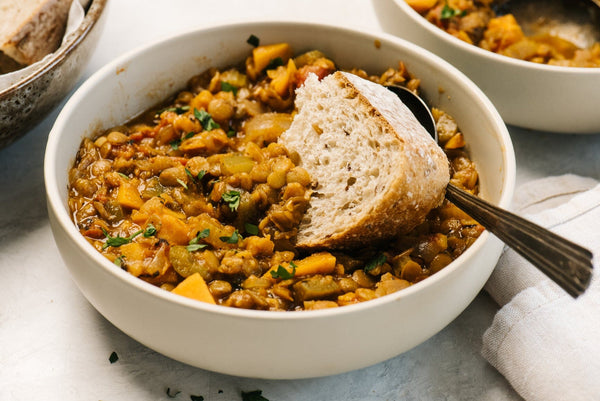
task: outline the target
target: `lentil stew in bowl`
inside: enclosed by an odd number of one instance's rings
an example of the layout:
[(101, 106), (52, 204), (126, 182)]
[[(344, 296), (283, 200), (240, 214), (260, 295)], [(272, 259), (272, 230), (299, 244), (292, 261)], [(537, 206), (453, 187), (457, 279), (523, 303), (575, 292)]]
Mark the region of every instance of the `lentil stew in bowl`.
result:
[[(495, 53), (522, 60), (543, 64), (570, 67), (600, 67), (600, 42), (596, 42), (586, 47), (580, 47), (571, 41), (556, 35), (548, 26), (548, 32), (527, 36), (513, 14), (507, 13), (502, 8), (503, 2), (494, 0), (475, 1), (471, 0), (406, 0), (407, 4), (420, 14), (428, 21), (439, 28), (465, 42)], [(538, 24), (545, 24), (542, 19)]]
[[(322, 78), (337, 69), (335, 62), (316, 49), (296, 56), (288, 43), (258, 45), (254, 36), (248, 41), (255, 46), (245, 63), (221, 70), (211, 69), (191, 78), (185, 90), (126, 124), (97, 133), (95, 137), (84, 139), (69, 174), (69, 207), (74, 221), (82, 235), (100, 252), (118, 267), (143, 280), (171, 292), (209, 303), (240, 308), (279, 311), (307, 310), (343, 306), (377, 298), (405, 288), (439, 271), (465, 251), (483, 231), (482, 227), (448, 201), (432, 211), (425, 222), (409, 233), (375, 247), (345, 251), (302, 252), (293, 246), (297, 227), (310, 203), (314, 183), (307, 171), (298, 166), (298, 155), (287, 151), (277, 140), (293, 121), (295, 91), (311, 72)], [(433, 109), (439, 132), (439, 141), (450, 161), (452, 183), (474, 193), (478, 193), (478, 173), (466, 150), (465, 140), (453, 118), (442, 110)], [(377, 77), (357, 68), (349, 71), (383, 85), (396, 84), (418, 92), (420, 82), (401, 63)]]

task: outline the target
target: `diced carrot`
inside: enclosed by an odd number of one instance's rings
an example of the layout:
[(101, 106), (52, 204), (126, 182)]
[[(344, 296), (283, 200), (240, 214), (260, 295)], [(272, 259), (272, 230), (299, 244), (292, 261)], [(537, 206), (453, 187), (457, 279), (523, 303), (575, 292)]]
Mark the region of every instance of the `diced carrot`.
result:
[(159, 231), (158, 229), (157, 237), (168, 241), (170, 245), (185, 245), (189, 243), (188, 232), (189, 229), (185, 222), (168, 214), (162, 214), (160, 217), (161, 223)]
[(216, 304), (216, 303), (205, 281), (199, 273), (195, 273), (189, 276), (175, 287), (171, 292), (173, 293), (193, 299), (204, 302), (212, 304)]

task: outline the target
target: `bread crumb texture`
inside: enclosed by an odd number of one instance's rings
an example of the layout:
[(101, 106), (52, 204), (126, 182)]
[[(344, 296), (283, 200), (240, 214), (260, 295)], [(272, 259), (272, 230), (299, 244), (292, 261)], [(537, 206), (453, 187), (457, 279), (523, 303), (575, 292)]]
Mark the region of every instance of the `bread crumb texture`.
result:
[(297, 246), (301, 248), (352, 248), (408, 232), (423, 221), (430, 210), (441, 203), (449, 177), (449, 164), (445, 154), (397, 96), (382, 86), (349, 73), (339, 71), (320, 80), (312, 74), (297, 91), (296, 104), (298, 111), (289, 129), (279, 139), (289, 150), (300, 154), (300, 165), (310, 173), (315, 185), (309, 208), (299, 228)]

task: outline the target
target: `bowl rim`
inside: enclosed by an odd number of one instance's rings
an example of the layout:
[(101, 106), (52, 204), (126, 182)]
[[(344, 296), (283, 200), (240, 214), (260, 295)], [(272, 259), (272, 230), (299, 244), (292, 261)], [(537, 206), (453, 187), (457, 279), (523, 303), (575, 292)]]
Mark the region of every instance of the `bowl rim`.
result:
[(404, 0), (393, 0), (400, 9), (410, 18), (416, 23), (439, 39), (448, 44), (456, 47), (472, 55), (485, 58), (490, 61), (499, 63), (514, 67), (527, 69), (537, 73), (558, 73), (570, 75), (585, 75), (600, 76), (600, 67), (579, 67), (561, 66), (537, 63), (514, 58), (496, 53), (466, 42), (450, 34), (426, 20), (424, 17), (415, 10)]
[(32, 72), (6, 88), (0, 91), (0, 99), (7, 97), (21, 89), (51, 70), (60, 63), (86, 38), (88, 34), (96, 24), (106, 7), (108, 0), (92, 0), (81, 23), (77, 29), (69, 35), (67, 42), (59, 47), (50, 58), (39, 67)]
[(88, 78), (70, 97), (58, 116), (49, 134), (44, 159), (44, 176), (49, 213), (53, 213), (57, 223), (70, 240), (100, 269), (129, 286), (133, 290), (154, 296), (169, 303), (182, 307), (216, 315), (223, 315), (236, 318), (268, 320), (298, 320), (329, 317), (354, 313), (367, 309), (376, 308), (383, 304), (390, 304), (419, 292), (422, 288), (434, 285), (465, 265), (459, 262), (472, 258), (492, 237), (487, 230), (461, 255), (447, 267), (434, 275), (403, 290), (369, 301), (337, 308), (303, 311), (299, 313), (279, 313), (271, 311), (241, 309), (205, 303), (165, 291), (136, 277), (121, 269), (117, 268), (88, 242), (76, 228), (61, 200), (61, 189), (58, 184), (59, 171), (56, 171), (56, 163), (61, 155), (58, 145), (60, 134), (77, 108), (78, 101), (83, 98), (109, 75), (113, 75), (116, 67), (131, 62), (144, 53), (152, 52), (155, 47), (169, 43), (188, 39), (198, 34), (224, 30), (246, 28), (250, 33), (254, 27), (262, 29), (277, 26), (313, 28), (320, 31), (327, 30), (340, 31), (344, 34), (361, 36), (372, 41), (377, 40), (402, 48), (421, 57), (426, 57), (462, 78), (461, 85), (466, 85), (485, 106), (497, 128), (496, 135), (502, 146), (503, 172), (502, 186), (498, 204), (509, 207), (514, 191), (516, 172), (515, 153), (506, 126), (490, 100), (466, 75), (433, 53), (406, 40), (384, 32), (373, 32), (357, 28), (351, 28), (333, 24), (306, 22), (291, 20), (253, 20), (241, 22), (230, 22), (178, 32), (140, 46), (123, 54), (105, 65)]

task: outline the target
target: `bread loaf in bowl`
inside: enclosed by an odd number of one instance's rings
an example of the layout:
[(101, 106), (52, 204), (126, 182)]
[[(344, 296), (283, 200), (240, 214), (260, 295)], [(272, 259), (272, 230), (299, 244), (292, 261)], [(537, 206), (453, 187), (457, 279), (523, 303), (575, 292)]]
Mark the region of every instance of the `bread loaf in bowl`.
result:
[(449, 165), (446, 155), (398, 97), (383, 86), (346, 72), (337, 72), (319, 81), (315, 75), (311, 75), (297, 91), (296, 103), (298, 111), (290, 127), (280, 138), (280, 143), (300, 155), (300, 165), (310, 173), (315, 185), (309, 208), (299, 227), (296, 246), (307, 249), (324, 248), (352, 248), (408, 232), (423, 221), (430, 210), (442, 202), (449, 177)]
[(72, 0), (0, 0), (0, 17), (2, 21), (0, 25), (0, 49), (5, 55), (21, 65), (29, 65), (41, 59), (58, 48), (64, 35), (68, 13)]

